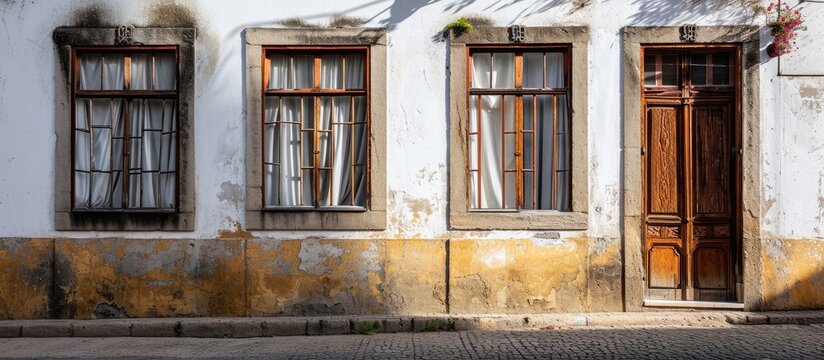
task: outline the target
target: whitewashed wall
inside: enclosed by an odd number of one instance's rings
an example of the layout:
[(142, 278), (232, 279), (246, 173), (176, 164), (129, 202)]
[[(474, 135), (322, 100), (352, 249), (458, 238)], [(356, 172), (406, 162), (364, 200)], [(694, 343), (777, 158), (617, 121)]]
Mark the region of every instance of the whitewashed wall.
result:
[[(717, 25), (764, 24), (763, 15), (753, 18), (750, 9), (742, 8), (739, 0), (594, 0), (576, 12), (571, 1), (555, 0), (312, 0), (178, 1), (197, 18), (196, 125), (197, 220), (195, 233), (118, 233), (56, 232), (53, 227), (54, 125), (54, 47), (50, 36), (55, 27), (73, 24), (77, 10), (96, 6), (111, 24), (150, 25), (155, 1), (68, 1), (0, 0), (0, 237), (20, 236), (103, 237), (210, 237), (243, 223), (244, 125), (241, 31), (246, 27), (275, 26), (278, 21), (294, 17), (325, 25), (331, 16), (341, 14), (368, 19), (366, 26), (386, 26), (389, 30), (388, 69), (388, 170), (389, 218), (386, 232), (261, 232), (256, 235), (279, 238), (313, 236), (341, 238), (386, 237), (434, 238), (451, 236), (447, 224), (447, 156), (446, 44), (432, 40), (446, 23), (462, 15), (484, 16), (501, 26), (519, 23), (527, 26), (584, 25), (591, 26), (589, 115), (590, 237), (620, 238), (621, 56), (620, 28), (627, 25)], [(777, 61), (762, 54), (762, 229), (767, 236), (824, 239), (824, 78), (777, 77)], [(532, 237), (528, 232), (460, 233), (460, 237)], [(820, 50), (824, 44), (824, 21), (808, 23)], [(761, 42), (765, 48), (770, 37), (765, 32)], [(562, 237), (577, 236), (582, 233), (562, 233)]]

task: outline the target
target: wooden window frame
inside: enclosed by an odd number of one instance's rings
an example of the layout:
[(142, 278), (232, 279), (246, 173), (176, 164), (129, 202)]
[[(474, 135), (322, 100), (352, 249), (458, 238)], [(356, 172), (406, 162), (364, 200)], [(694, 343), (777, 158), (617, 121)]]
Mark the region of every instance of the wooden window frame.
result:
[[(55, 131), (56, 135), (55, 164), (54, 226), (56, 231), (194, 231), (196, 214), (194, 117), (195, 109), (195, 50), (196, 28), (122, 27), (87, 28), (79, 27), (57, 27), (52, 34), (56, 52), (55, 61)], [(79, 209), (75, 211), (73, 203), (73, 171), (74, 103), (76, 84), (74, 68), (79, 62), (74, 59), (76, 52), (90, 49), (94, 51), (169, 49), (176, 49), (177, 74), (176, 89), (177, 93), (176, 196), (174, 209), (159, 211), (152, 209)], [(135, 93), (136, 98), (147, 95)], [(131, 36), (123, 37), (124, 32)]]
[[(334, 135), (334, 130), (319, 130), (320, 112), (320, 101), (323, 96), (351, 96), (350, 102), (354, 103), (354, 96), (363, 96), (366, 103), (365, 116), (366, 133), (370, 134), (370, 121), (369, 80), (370, 76), (369, 67), (370, 52), (368, 46), (262, 46), (262, 93), (261, 112), (262, 116), (261, 131), (265, 132), (266, 121), (265, 116), (266, 98), (270, 96), (286, 97), (291, 96), (312, 97), (314, 109), (313, 127), (310, 131), (313, 135), (314, 151), (313, 164), (309, 169), (303, 165), (303, 148), (301, 144), (300, 166), (301, 176), (304, 170), (313, 170), (312, 206), (266, 206), (266, 191), (264, 187), (261, 193), (261, 202), (264, 206), (264, 211), (345, 211), (364, 212), (369, 208), (369, 198), (370, 160), (368, 156), (364, 165), (354, 164), (354, 152), (352, 162), (352, 177), (356, 175), (355, 166), (366, 166), (365, 178), (366, 184), (366, 206), (358, 206), (354, 204), (354, 191), (355, 181), (350, 182), (353, 189), (352, 205), (324, 206), (320, 205), (317, 198), (320, 191), (320, 170), (330, 170), (330, 176), (334, 177), (334, 155), (330, 161), (329, 169), (320, 166), (320, 154), (318, 148), (320, 143), (319, 136), (321, 132), (327, 132)], [(266, 89), (270, 75), (270, 58), (273, 54), (288, 55), (312, 56), (314, 69), (313, 74), (312, 88), (302, 89)], [(357, 54), (364, 56), (364, 89), (326, 89), (320, 88), (321, 76), (321, 56), (326, 55), (350, 55)], [(261, 151), (262, 166), (271, 165), (266, 163), (264, 154), (265, 138), (261, 138), (264, 142)], [(370, 141), (368, 136), (364, 139), (368, 154), (370, 150)], [(351, 143), (354, 144), (354, 131), (351, 131)], [(261, 171), (262, 180), (265, 184), (265, 171)], [(343, 66), (343, 78), (345, 82), (345, 60)], [(301, 143), (304, 130), (301, 121)], [(330, 121), (330, 129), (336, 124)], [(299, 190), (303, 191), (303, 179)], [(350, 108), (350, 117), (354, 114)]]
[[(516, 46), (470, 45), (467, 52), (467, 73), (466, 77), (468, 93), (467, 101), (470, 102), (473, 96), (491, 95), (496, 96), (515, 96), (515, 132), (508, 132), (502, 127), (502, 159), (504, 159), (503, 152), (506, 134), (515, 134), (515, 149), (516, 169), (507, 169), (502, 165), (503, 208), (470, 208), (469, 212), (524, 211), (524, 172), (533, 172), (533, 204), (531, 210), (547, 210), (570, 211), (555, 209), (537, 209), (537, 176), (534, 169), (537, 164), (537, 120), (535, 112), (537, 107), (536, 98), (539, 95), (565, 96), (568, 116), (572, 107), (571, 88), (571, 45), (532, 45)], [(514, 88), (472, 88), (473, 70), (473, 57), (474, 53), (501, 53), (514, 54)], [(543, 78), (544, 86), (540, 88), (523, 88), (523, 53), (544, 53)], [(563, 57), (564, 86), (560, 88), (550, 88), (546, 86), (546, 53), (561, 53)], [(516, 209), (506, 209), (506, 172), (514, 172), (516, 176)], [(533, 125), (532, 130), (525, 131), (523, 125), (523, 96), (533, 96)], [(533, 163), (531, 169), (524, 169), (523, 143), (524, 133), (533, 133)], [(553, 155), (552, 172), (553, 179), (552, 205), (557, 206), (558, 167), (557, 160)], [(482, 169), (481, 153), (482, 145), (478, 140), (478, 168), (473, 170), (467, 164), (467, 183), (472, 172), (480, 173)], [(476, 132), (472, 132), (470, 126), (465, 127), (467, 139), (472, 135), (481, 136), (481, 126), (476, 124)], [(572, 190), (571, 169), (563, 170), (569, 178), (570, 189), (567, 200), (571, 203)], [(573, 139), (569, 136), (570, 149), (567, 153), (567, 164), (572, 165), (572, 153)], [(553, 131), (557, 131), (557, 97), (555, 97), (555, 109)], [(481, 201), (481, 176), (478, 180), (478, 205)], [(480, 121), (481, 101), (479, 96), (476, 119)], [(553, 154), (557, 154), (557, 141), (553, 141)], [(472, 204), (471, 194), (467, 190), (467, 203)], [(506, 112), (502, 108), (502, 123)], [(495, 64), (491, 62), (490, 67)]]
[[(107, 212), (164, 213), (175, 212), (179, 205), (180, 173), (179, 175), (180, 159), (179, 119), (175, 119), (175, 127), (172, 131), (175, 137), (175, 196), (173, 208), (128, 208), (129, 190), (129, 184), (131, 173), (130, 159), (131, 125), (130, 112), (132, 100), (139, 99), (170, 99), (175, 100), (176, 115), (180, 113), (180, 59), (178, 46), (138, 46), (77, 46), (71, 48), (71, 67), (72, 71), (71, 82), (71, 123), (76, 130), (76, 98), (103, 98), (120, 99), (124, 101), (124, 123), (122, 176), (123, 204), (121, 208), (77, 208), (75, 202), (75, 166), (76, 136), (71, 135), (71, 204), (72, 212), (86, 212), (90, 213)], [(129, 89), (131, 77), (130, 68), (131, 57), (132, 53), (173, 53), (175, 58), (175, 90), (133, 90)], [(106, 54), (119, 54), (124, 56), (124, 90), (79, 90), (80, 56), (87, 53), (100, 53), (104, 58)], [(156, 74), (153, 62), (152, 84), (154, 84)]]
[[(588, 226), (588, 193), (589, 189), (588, 138), (588, 56), (589, 28), (582, 26), (548, 27), (526, 27), (525, 36), (520, 43), (512, 43), (507, 27), (487, 27), (483, 26), (461, 34), (451, 33), (449, 40), (449, 81), (450, 137), (449, 218), (449, 228), (459, 230), (586, 230)], [(471, 49), (499, 49), (510, 52), (514, 49), (532, 47), (546, 48), (566, 46), (569, 50), (570, 73), (566, 77), (570, 82), (570, 106), (568, 110), (571, 128), (571, 203), (571, 211), (537, 210), (502, 211), (498, 209), (470, 209), (469, 200), (467, 134), (469, 107), (469, 67), (468, 54)]]
[[(386, 86), (387, 36), (385, 28), (345, 28), (323, 29), (269, 28), (246, 28), (243, 33), (245, 42), (246, 134), (246, 199), (245, 228), (251, 230), (273, 230), (282, 231), (305, 230), (384, 230), (386, 226), (387, 193), (386, 182)], [(263, 163), (263, 125), (265, 101), (264, 75), (266, 51), (329, 51), (340, 54), (340, 49), (354, 49), (367, 52), (365, 62), (368, 72), (365, 76), (364, 85), (368, 86), (367, 105), (368, 132), (367, 137), (367, 207), (349, 209), (338, 207), (320, 208), (310, 207), (265, 207)]]

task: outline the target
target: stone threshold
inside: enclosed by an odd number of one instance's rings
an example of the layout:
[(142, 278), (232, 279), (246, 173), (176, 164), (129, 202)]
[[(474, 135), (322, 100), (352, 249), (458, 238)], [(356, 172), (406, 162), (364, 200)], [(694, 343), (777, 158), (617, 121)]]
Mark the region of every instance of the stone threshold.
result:
[(471, 330), (548, 330), (573, 327), (662, 326), (720, 326), (770, 324), (799, 324), (804, 325), (824, 323), (824, 311), (765, 312), (761, 313), (741, 312), (682, 311), (678, 312), (636, 312), (568, 314), (510, 315), (442, 315), (420, 316), (339, 316), (317, 317), (256, 317), (234, 318), (133, 318), (84, 320), (0, 320), (0, 338), (23, 337), (187, 337), (210, 338), (238, 338), (284, 336), (327, 335)]
[(678, 308), (690, 308), (701, 309), (724, 310), (744, 310), (744, 304), (736, 302), (723, 302), (701, 301), (664, 300), (652, 299), (644, 299), (644, 307)]

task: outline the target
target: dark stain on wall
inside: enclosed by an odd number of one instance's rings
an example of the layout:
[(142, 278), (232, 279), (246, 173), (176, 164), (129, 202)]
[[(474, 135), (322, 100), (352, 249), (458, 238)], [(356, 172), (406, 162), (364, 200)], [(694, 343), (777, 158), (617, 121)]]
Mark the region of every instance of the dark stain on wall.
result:
[(70, 279), (74, 278), (74, 274), (70, 262), (66, 257), (59, 254), (54, 254), (54, 266), (53, 264), (54, 278), (50, 299), (50, 314), (51, 318), (62, 319), (68, 319), (75, 318), (77, 311), (77, 305), (74, 299), (75, 292), (70, 286)]
[(151, 3), (147, 5), (148, 9), (149, 21), (146, 25), (152, 27), (198, 27), (197, 16), (194, 11), (187, 7), (176, 3), (172, 1), (161, 1), (159, 2)]
[(116, 26), (113, 19), (112, 12), (109, 8), (102, 3), (98, 2), (83, 7), (74, 11), (71, 18), (70, 25), (76, 27), (87, 27), (92, 28), (111, 27)]

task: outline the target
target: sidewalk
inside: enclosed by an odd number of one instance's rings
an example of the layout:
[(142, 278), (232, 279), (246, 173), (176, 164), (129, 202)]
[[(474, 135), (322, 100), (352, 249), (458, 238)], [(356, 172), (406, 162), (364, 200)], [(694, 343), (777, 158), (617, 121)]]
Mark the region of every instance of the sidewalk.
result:
[(325, 335), (472, 330), (529, 330), (577, 327), (644, 326), (686, 326), (721, 327), (737, 325), (784, 324), (824, 324), (824, 311), (754, 312), (733, 312), (686, 311), (682, 312), (605, 313), (514, 315), (357, 316), (299, 317), (200, 318), (161, 318), (155, 319), (137, 318), (87, 320), (12, 320), (0, 321), (0, 338), (25, 337), (159, 337), (236, 338), (313, 335)]

